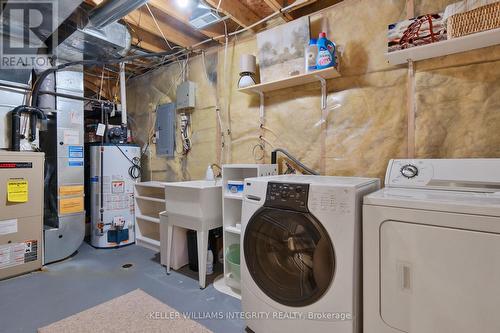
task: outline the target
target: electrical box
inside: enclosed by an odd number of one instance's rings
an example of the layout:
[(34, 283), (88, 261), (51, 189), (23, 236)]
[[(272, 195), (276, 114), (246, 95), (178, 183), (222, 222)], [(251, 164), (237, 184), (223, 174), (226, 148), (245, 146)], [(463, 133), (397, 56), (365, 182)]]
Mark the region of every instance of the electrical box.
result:
[(175, 149), (175, 140), (176, 118), (176, 109), (174, 103), (169, 103), (167, 104), (159, 105), (156, 111), (156, 154), (159, 156), (174, 157)]
[(176, 109), (184, 111), (195, 108), (195, 83), (191, 81), (185, 81), (178, 86), (176, 92)]

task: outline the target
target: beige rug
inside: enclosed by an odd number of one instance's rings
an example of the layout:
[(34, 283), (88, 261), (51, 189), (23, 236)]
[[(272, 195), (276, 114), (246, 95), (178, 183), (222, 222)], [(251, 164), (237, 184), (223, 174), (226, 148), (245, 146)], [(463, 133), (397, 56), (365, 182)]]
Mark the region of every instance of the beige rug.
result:
[(129, 293), (111, 300), (49, 325), (38, 329), (39, 333), (85, 333), (89, 332), (96, 333), (112, 333), (116, 332), (124, 333), (128, 332), (189, 333), (193, 332), (200, 333), (210, 333), (212, 332), (200, 324), (192, 320), (184, 318), (180, 313), (141, 290), (137, 289)]

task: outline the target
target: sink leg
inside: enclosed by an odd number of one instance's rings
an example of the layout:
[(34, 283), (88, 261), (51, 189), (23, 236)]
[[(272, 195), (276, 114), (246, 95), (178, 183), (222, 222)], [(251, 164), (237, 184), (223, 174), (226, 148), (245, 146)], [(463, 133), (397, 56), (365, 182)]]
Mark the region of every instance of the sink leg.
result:
[(199, 284), (201, 289), (205, 288), (206, 278), (207, 251), (208, 247), (208, 239), (209, 231), (197, 231), (197, 240), (198, 260), (199, 280)]
[(173, 226), (170, 224), (168, 224), (167, 227), (167, 253), (166, 264), (167, 274), (170, 274), (171, 254), (172, 250), (173, 230)]

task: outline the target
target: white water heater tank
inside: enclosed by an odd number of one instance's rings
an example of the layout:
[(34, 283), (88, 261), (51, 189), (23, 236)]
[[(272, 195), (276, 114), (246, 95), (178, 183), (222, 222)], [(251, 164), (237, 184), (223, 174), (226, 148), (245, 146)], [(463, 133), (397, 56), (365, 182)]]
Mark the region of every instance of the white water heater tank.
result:
[(97, 143), (90, 146), (91, 222), (92, 227), (91, 236), (91, 245), (97, 248), (103, 248), (118, 247), (134, 243), (135, 239), (134, 206), (134, 184), (140, 180), (140, 147), (132, 144), (103, 144)]

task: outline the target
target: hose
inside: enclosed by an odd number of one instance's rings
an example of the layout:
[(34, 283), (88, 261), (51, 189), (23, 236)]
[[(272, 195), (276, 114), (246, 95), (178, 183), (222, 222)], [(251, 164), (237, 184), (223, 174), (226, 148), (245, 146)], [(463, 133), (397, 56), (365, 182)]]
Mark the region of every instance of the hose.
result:
[(277, 161), (277, 153), (280, 152), (286, 156), (297, 165), (300, 167), (309, 174), (314, 175), (318, 175), (320, 174), (316, 171), (310, 168), (305, 165), (292, 155), (286, 150), (281, 148), (277, 148), (272, 151), (271, 156), (271, 163), (276, 165)]

